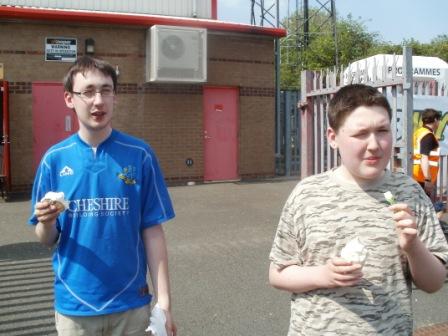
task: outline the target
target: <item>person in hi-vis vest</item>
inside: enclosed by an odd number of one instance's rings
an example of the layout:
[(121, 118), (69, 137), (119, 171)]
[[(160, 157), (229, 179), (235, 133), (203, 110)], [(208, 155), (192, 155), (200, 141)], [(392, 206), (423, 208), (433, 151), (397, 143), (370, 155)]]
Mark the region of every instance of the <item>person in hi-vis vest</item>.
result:
[(437, 130), (441, 117), (441, 113), (435, 109), (428, 108), (423, 111), (422, 116), (423, 125), (415, 131), (413, 142), (414, 153), (413, 162), (413, 174), (414, 178), (422, 187), (430, 198), (434, 201), (436, 183), (439, 167), (439, 143), (435, 135), (435, 131)]

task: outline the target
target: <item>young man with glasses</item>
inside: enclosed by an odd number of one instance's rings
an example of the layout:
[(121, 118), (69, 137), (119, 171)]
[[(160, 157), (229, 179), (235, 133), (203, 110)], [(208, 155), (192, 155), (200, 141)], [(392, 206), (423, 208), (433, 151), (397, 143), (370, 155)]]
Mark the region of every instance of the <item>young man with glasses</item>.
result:
[[(108, 63), (86, 56), (78, 59), (70, 68), (64, 79), (64, 98), (67, 106), (76, 112), (79, 124), (79, 132), (51, 147), (43, 157), (37, 172), (32, 193), (33, 214), (29, 222), (34, 225), (36, 234), (42, 243), (51, 247), (55, 245), (53, 260), (55, 276), (55, 316), (58, 335), (144, 335), (149, 322), (149, 304), (151, 300), (146, 275), (148, 269), (159, 307), (165, 312), (167, 336), (176, 335), (176, 328), (172, 319), (166, 245), (162, 223), (175, 216), (166, 186), (156, 157), (149, 145), (141, 140), (113, 129), (111, 123), (114, 111), (117, 77), (114, 68)], [(62, 213), (56, 203), (46, 200), (46, 192), (63, 192), (67, 201), (67, 208)]]

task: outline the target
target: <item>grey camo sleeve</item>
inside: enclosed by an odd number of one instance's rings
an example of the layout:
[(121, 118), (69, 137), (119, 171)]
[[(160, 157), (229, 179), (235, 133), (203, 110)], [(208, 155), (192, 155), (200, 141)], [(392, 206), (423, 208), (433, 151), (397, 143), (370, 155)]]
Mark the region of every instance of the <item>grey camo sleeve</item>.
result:
[(270, 261), (280, 269), (296, 264), (300, 264), (298, 246), (298, 237), (297, 214), (299, 210), (297, 207), (297, 189), (296, 187), (289, 197), (282, 211), (277, 229), (270, 254)]

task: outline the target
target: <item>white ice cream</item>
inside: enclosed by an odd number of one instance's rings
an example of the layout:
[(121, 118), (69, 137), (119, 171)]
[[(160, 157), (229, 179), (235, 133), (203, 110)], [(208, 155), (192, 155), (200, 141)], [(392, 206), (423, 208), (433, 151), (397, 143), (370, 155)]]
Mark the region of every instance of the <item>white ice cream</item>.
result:
[(395, 203), (396, 202), (395, 198), (391, 192), (389, 191), (388, 191), (384, 193), (384, 196), (387, 202), (391, 205)]
[(41, 201), (47, 200), (48, 201), (57, 202), (61, 204), (63, 208), (62, 211), (63, 211), (68, 207), (68, 203), (65, 199), (65, 196), (63, 192), (53, 192), (49, 191), (51, 192), (47, 192)]
[(358, 237), (357, 238), (350, 240), (346, 245), (341, 251), (341, 255), (340, 256), (350, 262), (359, 264), (364, 265), (365, 262), (368, 254), (368, 252), (367, 248), (363, 245)]

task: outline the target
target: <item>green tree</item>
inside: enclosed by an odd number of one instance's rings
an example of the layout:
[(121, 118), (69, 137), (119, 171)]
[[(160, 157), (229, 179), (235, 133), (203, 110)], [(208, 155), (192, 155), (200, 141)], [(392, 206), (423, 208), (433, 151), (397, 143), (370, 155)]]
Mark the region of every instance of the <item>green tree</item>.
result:
[[(347, 18), (338, 20), (336, 25), (337, 29), (337, 37), (338, 59), (338, 64), (347, 64), (356, 59), (365, 57), (370, 49), (378, 42), (378, 34), (368, 32), (363, 23), (355, 20), (349, 15)], [(308, 67), (314, 69), (318, 69), (327, 68), (335, 65), (335, 52), (336, 50), (333, 37), (328, 35), (319, 35), (310, 43), (309, 47), (306, 51)], [(326, 57), (322, 57), (322, 53), (326, 53)]]
[(428, 47), (427, 53), (428, 51), (430, 57), (431, 56), (439, 57), (445, 61), (448, 62), (448, 35), (444, 34), (445, 35), (440, 35), (433, 39)]
[(423, 56), (426, 54), (427, 50), (427, 45), (424, 44), (412, 38), (410, 39), (404, 39), (402, 42), (402, 46), (407, 46), (412, 48), (413, 55), (419, 55)]
[[(305, 37), (302, 31), (295, 31), (298, 26), (300, 30), (303, 26), (303, 16), (299, 13), (295, 13), (283, 22), (286, 27), (294, 27), (289, 30), (289, 36), (282, 42), (281, 65), (281, 85), (282, 89), (297, 89), (300, 85), (300, 74), (302, 70), (307, 69), (317, 70), (332, 67), (336, 64), (335, 52), (336, 50), (333, 35), (331, 20), (328, 16), (315, 10), (310, 10), (308, 47), (306, 43)], [(338, 19), (336, 25), (338, 41), (338, 60), (339, 64), (347, 64), (353, 61), (367, 56), (369, 51), (380, 43), (377, 33), (368, 32), (364, 24), (360, 21), (355, 20), (350, 15), (346, 18)]]
[(380, 42), (375, 45), (369, 50), (368, 55), (371, 56), (379, 54), (397, 54), (397, 55), (402, 53), (402, 45), (394, 44), (389, 44), (384, 42)]
[[(309, 36), (305, 37), (303, 33), (303, 14), (299, 12), (294, 13), (281, 23), (288, 28), (288, 36), (281, 41), (281, 62), (280, 66), (281, 76), (281, 89), (298, 89), (300, 85), (301, 71), (306, 69), (315, 70), (333, 68), (336, 63), (335, 54), (336, 50), (333, 35), (331, 19), (326, 13), (312, 8), (309, 14)], [(392, 44), (381, 39), (378, 33), (369, 32), (361, 19), (353, 19), (351, 14), (344, 18), (338, 18), (336, 23), (337, 35), (338, 61), (339, 65), (343, 66), (360, 59), (379, 54), (401, 54), (404, 45), (411, 47), (414, 55), (439, 57), (448, 62), (448, 34), (439, 35), (428, 43), (422, 43), (414, 39), (405, 39), (399, 44)]]

